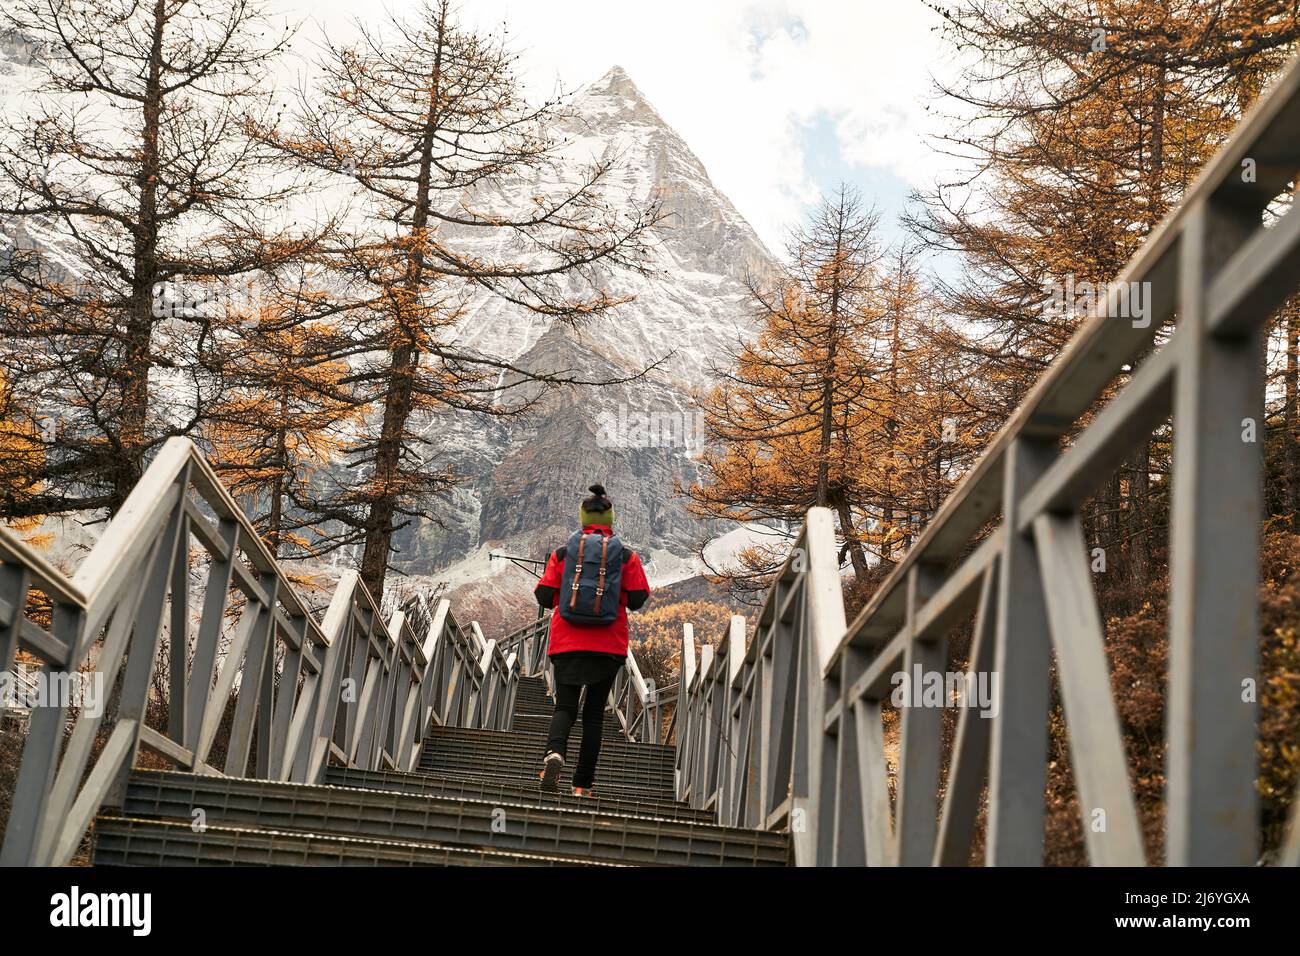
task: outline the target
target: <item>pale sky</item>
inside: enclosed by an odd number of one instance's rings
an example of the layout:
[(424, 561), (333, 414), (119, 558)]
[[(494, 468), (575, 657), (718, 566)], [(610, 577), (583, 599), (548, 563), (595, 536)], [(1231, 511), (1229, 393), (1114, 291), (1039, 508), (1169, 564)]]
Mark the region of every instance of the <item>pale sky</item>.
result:
[[(934, 129), (925, 108), (932, 95), (931, 72), (942, 73), (945, 48), (935, 29), (938, 18), (918, 0), (462, 0), (461, 21), (492, 27), (505, 21), (526, 82), (540, 95), (551, 93), (557, 81), (570, 92), (601, 77), (612, 65), (622, 65), (653, 105), (698, 154), (715, 182), (775, 252), (781, 252), (787, 227), (797, 222), (819, 195), (844, 179), (881, 208), (885, 239), (897, 237), (893, 223), (911, 187), (929, 185), (944, 172), (945, 162), (927, 145), (926, 134)], [(382, 5), (347, 0), (276, 0), (277, 6), (304, 23), (301, 50), (324, 30), (338, 42), (353, 34), (353, 20), (379, 23), (386, 9), (401, 13), (419, 0), (388, 0)]]

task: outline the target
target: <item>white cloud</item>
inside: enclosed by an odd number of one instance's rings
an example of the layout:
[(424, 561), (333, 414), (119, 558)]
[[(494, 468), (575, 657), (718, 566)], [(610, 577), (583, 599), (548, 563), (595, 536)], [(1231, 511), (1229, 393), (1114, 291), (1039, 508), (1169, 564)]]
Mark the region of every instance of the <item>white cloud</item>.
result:
[[(526, 80), (539, 93), (549, 92), (557, 81), (570, 90), (599, 78), (612, 64), (622, 65), (653, 104), (695, 150), (719, 186), (773, 248), (780, 249), (785, 230), (816, 197), (817, 189), (806, 169), (807, 125), (820, 118), (832, 121), (843, 162), (886, 169), (913, 185), (932, 183), (940, 160), (926, 144), (929, 71), (937, 66), (942, 51), (934, 14), (918, 0), (660, 0), (652, 4), (616, 0), (465, 0), (461, 18), (487, 26), (506, 22)], [(348, 35), (354, 16), (369, 22), (383, 16), (377, 7), (363, 8), (348, 0), (278, 0), (290, 13), (310, 18), (306, 39), (322, 27), (338, 40)], [(398, 0), (387, 6), (399, 13), (414, 6), (414, 0)]]

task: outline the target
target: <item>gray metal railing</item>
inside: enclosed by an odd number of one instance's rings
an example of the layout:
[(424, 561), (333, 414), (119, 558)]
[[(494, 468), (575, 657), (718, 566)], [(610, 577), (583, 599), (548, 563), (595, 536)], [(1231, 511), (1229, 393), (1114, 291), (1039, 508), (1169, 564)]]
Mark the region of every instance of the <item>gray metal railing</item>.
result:
[[(162, 449), (71, 580), (14, 535), (0, 528), (0, 667), (8, 668), (20, 649), (44, 661), (44, 674), (80, 672), (101, 677), (109, 705), (95, 714), (70, 702), (33, 709), (0, 862), (33, 865), (63, 864), (72, 857), (100, 807), (118, 805), (141, 746), (187, 771), (317, 783), (329, 762), (366, 769), (413, 769), (429, 723), (492, 728), (508, 726), (519, 671), (492, 641), (484, 641), (476, 626), (460, 627), (446, 602), (396, 612), (386, 623), (355, 571), (344, 572), (320, 622), (191, 442), (173, 437)], [(152, 690), (158, 665), (167, 666), (165, 695)], [(33, 591), (48, 598), (49, 612), (33, 612)], [(165, 706), (165, 728), (155, 728), (146, 718)], [(424, 617), (417, 631), (409, 618), (415, 609)], [(197, 601), (192, 593), (195, 577), (203, 579)], [(225, 750), (223, 760), (212, 756), (217, 743)]]
[[(1256, 704), (1243, 701), (1243, 684), (1256, 679), (1266, 320), (1300, 284), (1300, 214), (1283, 210), (1300, 168), (1300, 70), (1293, 64), (1204, 170), (1180, 206), (1135, 255), (1096, 314), (1090, 316), (852, 624), (845, 625), (831, 514), (815, 508), (764, 605), (749, 646), (736, 620), (715, 655), (705, 647), (697, 667), (691, 634), (683, 635), (678, 795), (716, 811), (720, 822), (755, 827), (790, 827), (800, 864), (962, 864), (968, 861), (986, 790), (985, 856), (988, 864), (1042, 864), (1051, 672), (1054, 657), (1091, 863), (1140, 864), (1147, 861), (1109, 680), (1103, 630), (1078, 511), (1089, 496), (1172, 415), (1173, 428), (1165, 862), (1172, 864), (1250, 865), (1257, 861)], [(951, 629), (974, 616), (969, 677), (995, 675), (1001, 688), (995, 717), (962, 707), (942, 789), (942, 707), (900, 707), (896, 792), (891, 793), (881, 712), (899, 674), (944, 672)], [(1141, 282), (1153, 309), (1148, 323), (1115, 317), (1118, 291)], [(1281, 859), (1300, 863), (1300, 827), (1293, 815)], [(1097, 412), (1092, 406), (1113, 386), (1116, 392)]]
[(521, 675), (533, 677), (545, 675), (547, 663), (546, 654), (548, 645), (550, 617), (548, 613), (540, 613), (534, 620), (504, 636), (500, 641), (503, 651), (508, 654), (513, 653), (517, 655)]
[(828, 510), (814, 507), (767, 596), (752, 638), (746, 642), (746, 618), (734, 615), (716, 649), (707, 643), (699, 649), (698, 664), (692, 625), (683, 628), (675, 722), (677, 796), (695, 807), (714, 810), (719, 824), (754, 828), (791, 830), (798, 862), (811, 862), (815, 856), (808, 842), (816, 831), (813, 813), (820, 752), (811, 745), (819, 739), (810, 729), (821, 725), (823, 698), (821, 659), (844, 631), (845, 621), (833, 520)]
[(617, 674), (610, 696), (613, 712), (627, 738), (641, 743), (658, 744), (663, 742), (664, 707), (668, 702), (656, 687), (654, 681), (643, 677), (633, 652), (629, 647), (625, 667)]

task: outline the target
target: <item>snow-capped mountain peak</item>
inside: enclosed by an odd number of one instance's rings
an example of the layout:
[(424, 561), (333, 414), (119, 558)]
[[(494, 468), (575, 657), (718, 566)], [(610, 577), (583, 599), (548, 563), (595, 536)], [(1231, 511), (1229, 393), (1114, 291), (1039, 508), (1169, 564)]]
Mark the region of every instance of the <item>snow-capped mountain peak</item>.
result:
[(421, 528), (405, 543), (412, 550), (401, 563), (428, 574), (490, 546), (515, 554), (540, 557), (563, 542), (574, 526), (579, 498), (590, 481), (603, 480), (616, 504), (619, 533), (642, 554), (686, 557), (709, 530), (686, 514), (684, 502), (673, 495), (674, 480), (694, 481), (702, 428), (692, 393), (708, 385), (711, 370), (750, 329), (752, 318), (744, 278), (774, 269), (774, 260), (747, 222), (710, 179), (703, 163), (652, 105), (623, 68), (616, 66), (573, 98), (556, 131), (566, 142), (562, 163), (577, 169), (603, 157), (617, 158), (612, 184), (630, 203), (660, 202), (668, 217), (657, 231), (652, 276), (612, 270), (606, 285), (611, 295), (635, 297), (615, 315), (574, 330), (486, 297), (473, 303), (459, 330), (475, 347), (530, 367), (530, 362), (582, 369), (590, 376), (620, 378), (667, 357), (663, 365), (639, 380), (617, 386), (577, 389), (550, 395), (541, 412), (525, 422), (439, 421), (431, 423), (457, 453), (451, 457), (468, 480), (455, 494), (460, 524), (443, 529)]

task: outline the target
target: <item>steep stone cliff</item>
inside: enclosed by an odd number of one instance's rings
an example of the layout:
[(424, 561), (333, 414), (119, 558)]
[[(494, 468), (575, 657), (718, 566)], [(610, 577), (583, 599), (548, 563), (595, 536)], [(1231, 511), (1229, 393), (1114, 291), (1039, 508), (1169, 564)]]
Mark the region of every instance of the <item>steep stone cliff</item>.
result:
[[(773, 269), (773, 258), (678, 134), (661, 118), (622, 69), (616, 67), (574, 100), (560, 131), (568, 141), (563, 160), (574, 172), (600, 156), (619, 158), (613, 193), (640, 204), (658, 197), (668, 216), (656, 235), (650, 276), (609, 270), (605, 285), (613, 295), (635, 297), (617, 316), (571, 329), (485, 296), (469, 305), (459, 331), (475, 348), (531, 369), (579, 369), (585, 378), (618, 379), (660, 363), (637, 380), (605, 387), (576, 387), (549, 394), (526, 418), (494, 421), (475, 417), (439, 417), (426, 423), (438, 458), (451, 461), (466, 479), (453, 495), (446, 527), (414, 526), (402, 537), (399, 564), (418, 574), (431, 574), (487, 547), (538, 556), (561, 541), (575, 525), (577, 504), (591, 480), (603, 481), (617, 505), (619, 530), (643, 555), (655, 555), (658, 573), (682, 572), (681, 561), (712, 530), (687, 516), (684, 502), (672, 495), (674, 479), (692, 481), (702, 435), (693, 393), (709, 384), (712, 364), (722, 361), (751, 326), (745, 280)], [(498, 208), (527, 201), (540, 182), (518, 183), (479, 200)]]

